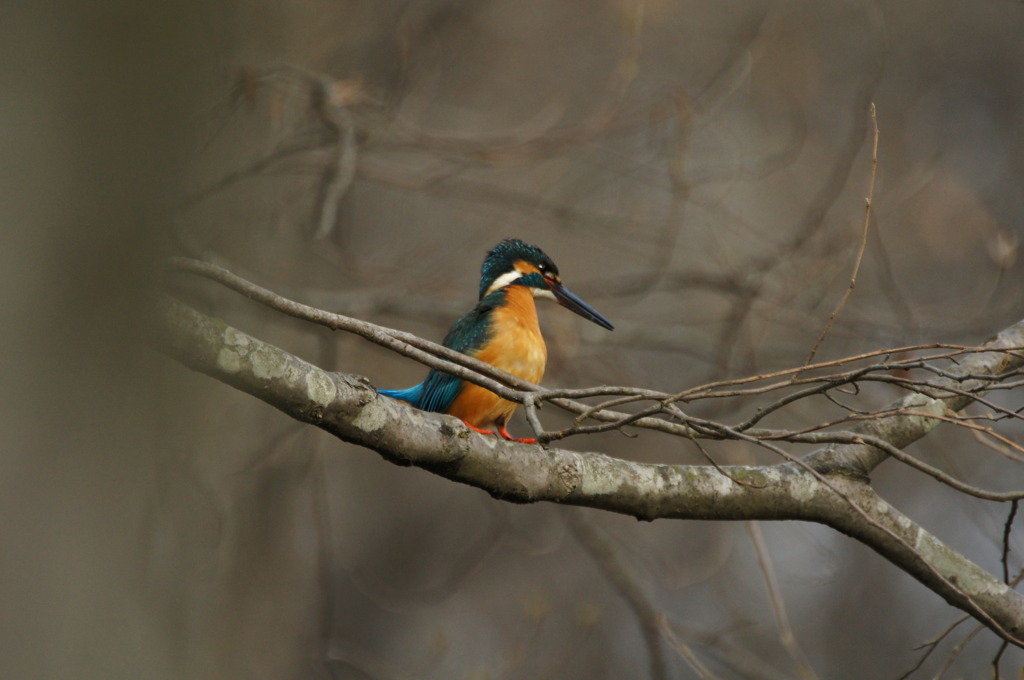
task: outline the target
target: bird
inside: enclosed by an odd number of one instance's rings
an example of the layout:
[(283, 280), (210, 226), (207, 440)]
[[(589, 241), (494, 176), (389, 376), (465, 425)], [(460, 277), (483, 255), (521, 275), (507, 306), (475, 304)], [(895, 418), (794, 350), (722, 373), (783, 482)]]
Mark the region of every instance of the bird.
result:
[[(482, 264), (478, 302), (474, 308), (455, 322), (442, 342), (444, 346), (483, 361), (531, 383), (539, 383), (543, 376), (547, 359), (547, 349), (539, 327), (535, 298), (549, 299), (609, 331), (615, 328), (607, 319), (562, 285), (558, 268), (549, 256), (538, 247), (516, 238), (507, 238), (488, 252)], [(536, 439), (516, 439), (507, 432), (507, 424), (518, 407), (517, 403), (506, 400), (489, 390), (432, 368), (423, 382), (403, 390), (378, 390), (379, 394), (403, 401), (422, 410), (455, 416), (471, 429), (477, 432), (523, 443), (536, 443)]]

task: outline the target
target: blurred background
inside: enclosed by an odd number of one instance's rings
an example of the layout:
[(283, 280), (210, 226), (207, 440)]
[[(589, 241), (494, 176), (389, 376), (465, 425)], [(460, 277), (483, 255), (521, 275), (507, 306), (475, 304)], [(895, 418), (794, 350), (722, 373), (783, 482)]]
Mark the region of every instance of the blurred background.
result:
[[(680, 2), (629, 0), (341, 1), (254, 1), (223, 4), (37, 3), (0, 10), (0, 124), (3, 306), (3, 473), (0, 477), (0, 675), (12, 678), (900, 678), (961, 614), (866, 548), (823, 527), (803, 524), (653, 522), (549, 505), (513, 506), (417, 469), (399, 468), (293, 421), (260, 402), (166, 360), (148, 347), (145, 319), (166, 253), (202, 257), (303, 302), (438, 340), (475, 301), (482, 254), (507, 235), (538, 244), (557, 262), (567, 285), (617, 325), (611, 334), (555, 306), (542, 306), (550, 386), (633, 385), (668, 391), (802, 364), (849, 283), (858, 251), (872, 173), (873, 102), (881, 131), (870, 230), (856, 288), (818, 353), (819, 360), (916, 342), (977, 344), (1023, 316), (1019, 242), (1024, 232), (1024, 6), (1014, 2)], [(327, 369), (364, 375), (380, 387), (405, 387), (422, 379), (425, 368), (366, 343), (275, 315), (213, 285), (174, 277), (170, 284), (191, 303)], [(874, 474), (882, 496), (992, 573), (999, 573), (1005, 507), (967, 499), (890, 461)], [(943, 426), (910, 452), (973, 483), (1002, 490), (1019, 487), (1020, 471), (961, 430)], [(999, 640), (967, 621), (942, 641), (914, 677), (990, 677)], [(564, 445), (640, 461), (704, 464), (694, 445), (645, 432), (571, 439)], [(804, 401), (770, 423), (778, 427), (808, 426), (837, 415), (835, 404)], [(757, 401), (694, 403), (692, 413), (733, 422), (749, 416)], [(707, 446), (721, 463), (775, 462), (766, 453), (733, 443)], [(880, 387), (847, 398), (859, 408), (880, 407), (898, 394)], [(1000, 663), (1007, 678), (1020, 672), (1024, 654), (1010, 649)], [(549, 428), (570, 422), (550, 407), (541, 415)], [(1019, 569), (1020, 538), (1012, 542), (1011, 573)]]

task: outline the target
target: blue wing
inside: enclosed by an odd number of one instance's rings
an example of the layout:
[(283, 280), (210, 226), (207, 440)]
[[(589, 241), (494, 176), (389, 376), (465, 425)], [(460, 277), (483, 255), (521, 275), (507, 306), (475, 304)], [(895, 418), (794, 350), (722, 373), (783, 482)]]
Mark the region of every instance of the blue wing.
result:
[(419, 408), (426, 411), (442, 413), (446, 412), (461, 392), (463, 384), (461, 380), (452, 375), (434, 370), (431, 370), (426, 380), (422, 383), (423, 393)]
[[(449, 348), (471, 356), (488, 342), (491, 336), (490, 312), (504, 300), (504, 290), (499, 290), (480, 301), (475, 308), (456, 322), (446, 336), (442, 344)], [(405, 401), (422, 410), (443, 413), (447, 411), (457, 398), (462, 389), (463, 383), (459, 378), (444, 372), (432, 369), (424, 382), (413, 387), (402, 390), (377, 390), (380, 394)]]

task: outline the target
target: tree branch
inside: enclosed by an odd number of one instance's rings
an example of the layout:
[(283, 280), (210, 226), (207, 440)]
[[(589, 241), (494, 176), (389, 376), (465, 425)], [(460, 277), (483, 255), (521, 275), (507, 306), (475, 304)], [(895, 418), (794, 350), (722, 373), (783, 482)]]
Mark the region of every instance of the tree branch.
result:
[[(988, 351), (970, 354), (960, 361), (956, 375), (971, 377), (965, 380), (954, 377), (942, 378), (930, 384), (930, 395), (920, 391), (911, 393), (889, 406), (886, 410), (910, 412), (914, 414), (866, 421), (853, 430), (858, 434), (887, 442), (892, 447), (901, 449), (924, 436), (942, 422), (942, 418), (946, 413), (959, 411), (983, 395), (987, 382), (1024, 365), (1024, 355), (1019, 350), (1024, 344), (1024, 319), (1005, 329), (984, 345)], [(812, 455), (809, 461), (813, 465), (828, 463), (844, 467), (851, 466), (868, 474), (888, 457), (889, 453), (882, 448), (863, 443), (830, 446)]]
[[(852, 459), (860, 469), (870, 470), (887, 456), (868, 444), (831, 445), (798, 461), (768, 466), (688, 466), (635, 463), (603, 455), (514, 443), (473, 433), (452, 417), (423, 412), (379, 396), (364, 376), (328, 372), (171, 299), (162, 300), (156, 342), (163, 352), (185, 365), (254, 396), (298, 420), (322, 428), (346, 442), (369, 448), (395, 464), (415, 465), (450, 479), (483, 489), (497, 498), (521, 503), (547, 501), (590, 507), (630, 515), (639, 519), (796, 520), (820, 522), (856, 538), (1015, 645), (1024, 647), (1024, 597), (942, 542), (877, 496), (864, 476), (850, 474)], [(1021, 363), (1020, 353), (998, 352), (999, 348), (1021, 346), (1024, 321), (1001, 333), (991, 346), (994, 351), (970, 356), (961, 368), (969, 375), (998, 375)], [(930, 431), (939, 420), (916, 416), (902, 416), (885, 420), (899, 426), (874, 428), (871, 435), (901, 448)], [(953, 397), (910, 395), (914, 411), (929, 413), (969, 404), (969, 383), (960, 383)]]

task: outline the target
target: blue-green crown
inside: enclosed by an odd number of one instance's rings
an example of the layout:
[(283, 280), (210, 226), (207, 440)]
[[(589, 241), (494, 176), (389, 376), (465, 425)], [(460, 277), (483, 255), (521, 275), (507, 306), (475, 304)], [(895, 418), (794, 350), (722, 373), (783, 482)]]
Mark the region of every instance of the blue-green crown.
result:
[(539, 248), (515, 238), (507, 238), (487, 253), (483, 263), (481, 272), (480, 295), (481, 300), (496, 278), (514, 270), (514, 263), (521, 260), (535, 265), (544, 271), (554, 275), (558, 275), (558, 269), (550, 258)]

